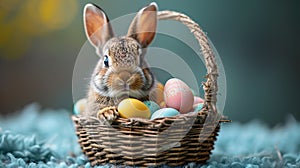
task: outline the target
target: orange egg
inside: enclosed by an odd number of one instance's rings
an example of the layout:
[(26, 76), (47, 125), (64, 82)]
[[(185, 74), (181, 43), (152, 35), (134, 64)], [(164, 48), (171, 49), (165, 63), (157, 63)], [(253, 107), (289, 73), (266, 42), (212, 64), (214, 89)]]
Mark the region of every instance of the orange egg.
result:
[(161, 108), (165, 108), (166, 107), (166, 103), (163, 101), (159, 104)]
[(158, 104), (159, 104), (164, 101), (164, 85), (159, 82), (158, 81), (155, 87), (150, 93), (149, 96), (150, 94), (150, 100), (154, 101)]

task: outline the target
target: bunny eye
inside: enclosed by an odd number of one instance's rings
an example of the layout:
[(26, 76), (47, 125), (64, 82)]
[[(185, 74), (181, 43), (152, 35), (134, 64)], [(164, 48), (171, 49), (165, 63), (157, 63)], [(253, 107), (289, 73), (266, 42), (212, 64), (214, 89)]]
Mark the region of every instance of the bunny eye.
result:
[(105, 67), (109, 67), (109, 58), (106, 54), (104, 57), (104, 61), (103, 62)]

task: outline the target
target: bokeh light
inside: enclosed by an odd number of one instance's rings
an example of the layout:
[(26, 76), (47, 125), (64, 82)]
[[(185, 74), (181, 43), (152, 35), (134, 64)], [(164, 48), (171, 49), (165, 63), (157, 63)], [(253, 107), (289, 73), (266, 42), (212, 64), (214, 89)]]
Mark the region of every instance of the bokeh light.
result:
[(0, 49), (1, 51), (0, 56), (8, 59), (12, 59), (17, 58), (23, 55), (31, 45), (32, 39), (39, 36), (43, 36), (54, 31), (62, 29), (69, 25), (72, 22), (78, 11), (79, 6), (77, 1), (71, 0), (66, 0), (62, 1), (58, 0), (12, 0), (8, 1), (1, 1), (0, 4), (0, 38)]

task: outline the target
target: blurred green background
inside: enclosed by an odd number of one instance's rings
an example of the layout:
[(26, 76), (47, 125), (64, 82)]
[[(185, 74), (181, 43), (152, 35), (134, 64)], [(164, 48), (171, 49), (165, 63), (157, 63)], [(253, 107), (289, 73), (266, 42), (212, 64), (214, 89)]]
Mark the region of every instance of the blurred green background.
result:
[[(244, 122), (255, 119), (260, 119), (272, 125), (284, 122), (286, 117), (291, 114), (297, 119), (300, 120), (300, 113), (297, 105), (299, 100), (298, 96), (300, 83), (299, 75), (300, 51), (300, 1), (248, 0), (250, 1), (229, 0), (225, 1), (217, 0), (208, 1), (200, 0), (181, 1), (177, 0), (157, 1), (160, 10), (174, 10), (185, 13), (200, 24), (216, 47), (223, 62), (227, 79), (227, 99), (224, 114), (229, 116), (231, 120)], [(111, 20), (126, 14), (135, 12), (152, 1), (116, 0), (96, 0), (92, 1), (72, 0), (15, 0), (5, 1), (1, 0), (0, 6), (0, 114), (12, 114), (31, 102), (37, 102), (46, 108), (61, 108), (72, 109), (72, 75), (76, 57), (86, 40), (83, 27), (82, 14), (84, 4), (92, 2), (103, 8)], [(181, 50), (178, 54), (185, 54), (190, 51)], [(156, 40), (153, 45), (160, 43)], [(172, 42), (168, 45), (172, 48)]]

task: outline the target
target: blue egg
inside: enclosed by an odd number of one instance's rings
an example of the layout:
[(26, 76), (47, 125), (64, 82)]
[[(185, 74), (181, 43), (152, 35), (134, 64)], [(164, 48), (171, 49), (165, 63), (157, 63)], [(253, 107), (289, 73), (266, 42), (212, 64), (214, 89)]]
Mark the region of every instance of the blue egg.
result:
[(152, 101), (144, 101), (143, 103), (148, 107), (151, 113), (151, 115), (156, 111), (160, 109), (160, 106), (156, 103)]
[(151, 120), (158, 118), (168, 117), (175, 116), (179, 114), (180, 114), (176, 109), (170, 108), (164, 108), (160, 109), (153, 113), (151, 117)]
[(199, 103), (199, 104), (194, 105), (194, 110), (195, 112), (199, 112), (203, 107), (203, 103)]
[(80, 113), (78, 106), (77, 107), (75, 103), (73, 109), (73, 114), (77, 115), (81, 114)]
[(82, 113), (84, 110), (86, 106), (86, 99), (81, 99), (77, 101), (74, 105), (73, 113), (76, 115), (82, 114)]

